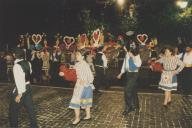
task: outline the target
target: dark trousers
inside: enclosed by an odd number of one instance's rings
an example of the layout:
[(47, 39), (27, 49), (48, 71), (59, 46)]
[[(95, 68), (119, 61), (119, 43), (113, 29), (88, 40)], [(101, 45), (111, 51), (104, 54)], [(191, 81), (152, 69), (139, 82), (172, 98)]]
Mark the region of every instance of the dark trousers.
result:
[(104, 68), (96, 66), (95, 68), (96, 74), (96, 79), (95, 83), (96, 85), (96, 89), (99, 89), (104, 88), (105, 84), (104, 82), (105, 80)]
[(130, 109), (140, 108), (139, 107), (139, 102), (137, 92), (137, 84), (138, 74), (139, 76), (138, 72), (127, 72), (126, 75), (126, 82), (124, 90), (125, 107), (125, 109), (126, 111)]
[(56, 83), (58, 82), (59, 78), (60, 78), (58, 74), (59, 74), (59, 62), (52, 62), (51, 64), (50, 71), (51, 79), (51, 83), (55, 84)]
[(35, 83), (41, 83), (42, 81), (42, 67), (41, 69), (42, 65), (42, 61), (38, 59), (36, 59), (31, 62), (32, 66), (32, 72), (33, 70), (32, 75), (32, 81)]
[(34, 109), (32, 97), (31, 87), (30, 86), (26, 87), (28, 88), (26, 92), (23, 95), (20, 102), (18, 103), (15, 102), (15, 99), (17, 95), (18, 94), (14, 93), (12, 94), (9, 108), (9, 115), (10, 127), (13, 128), (18, 128), (18, 117), (20, 108), (24, 106), (27, 111), (29, 116), (30, 124), (31, 128), (37, 128), (38, 126), (37, 127), (36, 115)]
[(181, 73), (181, 84), (182, 88), (181, 86), (184, 95), (186, 95), (190, 94), (191, 90), (192, 86), (191, 88), (192, 78), (192, 67), (185, 67)]

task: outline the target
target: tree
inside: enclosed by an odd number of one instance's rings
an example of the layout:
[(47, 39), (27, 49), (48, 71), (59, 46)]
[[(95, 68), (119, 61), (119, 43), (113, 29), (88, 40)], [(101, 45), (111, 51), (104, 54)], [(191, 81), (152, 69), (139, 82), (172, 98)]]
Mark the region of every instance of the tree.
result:
[(119, 28), (121, 32), (121, 33), (125, 33), (130, 30), (134, 30), (134, 32), (137, 28), (137, 22), (136, 11), (134, 11), (134, 15), (132, 16), (131, 16), (129, 11), (127, 10), (125, 10), (124, 13), (123, 12), (121, 16), (120, 14), (120, 23)]
[(82, 24), (83, 30), (86, 32), (93, 30), (95, 30), (97, 28), (98, 24), (99, 24), (97, 20), (93, 18), (93, 16), (91, 14), (91, 10), (85, 9), (81, 11), (79, 17), (79, 19)]

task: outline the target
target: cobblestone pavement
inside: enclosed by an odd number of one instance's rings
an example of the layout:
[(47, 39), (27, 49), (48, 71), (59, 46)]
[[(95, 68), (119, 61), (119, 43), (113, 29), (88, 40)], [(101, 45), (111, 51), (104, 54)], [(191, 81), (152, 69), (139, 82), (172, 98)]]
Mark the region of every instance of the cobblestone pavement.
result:
[[(71, 126), (71, 123), (74, 117), (74, 114), (72, 110), (68, 109), (68, 105), (70, 101), (72, 94), (72, 90), (70, 89), (55, 88), (47, 87), (41, 87), (33, 86), (33, 96), (35, 105), (35, 109), (37, 113), (37, 117), (38, 123), (40, 128), (74, 128), (72, 127), (81, 128), (192, 128), (192, 96), (185, 98), (177, 94), (173, 94), (173, 103), (166, 109), (162, 107), (163, 95), (158, 93), (139, 93), (140, 105), (140, 110), (136, 112), (132, 112), (127, 116), (122, 116), (121, 114), (123, 110), (123, 92), (119, 91), (95, 93), (94, 98), (94, 106), (92, 109), (92, 119), (88, 121), (82, 121), (76, 126)], [(8, 92), (10, 92), (10, 86), (1, 86), (0, 89), (0, 128), (9, 128), (8, 119)], [(27, 128), (29, 124), (27, 116), (25, 109), (21, 109), (21, 113), (19, 121), (21, 128)], [(85, 115), (85, 112), (82, 110), (81, 115), (82, 119)]]

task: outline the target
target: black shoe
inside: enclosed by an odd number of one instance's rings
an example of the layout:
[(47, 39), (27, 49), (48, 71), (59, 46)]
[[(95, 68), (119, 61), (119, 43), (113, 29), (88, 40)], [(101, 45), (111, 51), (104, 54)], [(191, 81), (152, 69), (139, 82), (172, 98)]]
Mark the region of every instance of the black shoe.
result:
[(97, 89), (95, 89), (96, 94), (97, 93), (101, 93), (101, 91)]
[(166, 108), (168, 108), (168, 105), (164, 105), (163, 103), (163, 107)]
[(127, 110), (126, 110), (121, 114), (124, 115), (125, 115), (125, 116), (129, 114), (131, 112), (137, 110), (132, 108)]
[(139, 107), (131, 107), (131, 110), (134, 111), (139, 110)]
[(128, 111), (126, 111), (122, 112), (123, 117), (124, 116), (127, 116), (128, 115)]
[(136, 108), (132, 108), (128, 110), (128, 114), (129, 113), (136, 110)]
[(170, 102), (167, 102), (167, 105), (171, 105), (172, 101), (168, 101)]

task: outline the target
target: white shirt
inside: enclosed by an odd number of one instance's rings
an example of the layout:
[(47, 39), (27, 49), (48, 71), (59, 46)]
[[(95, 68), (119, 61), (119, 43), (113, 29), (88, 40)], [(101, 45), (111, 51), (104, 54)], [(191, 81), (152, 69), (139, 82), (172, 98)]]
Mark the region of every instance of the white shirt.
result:
[(105, 68), (107, 68), (107, 61), (108, 63), (106, 55), (102, 52), (98, 52), (101, 53), (102, 53), (103, 66)]
[[(121, 74), (125, 73), (126, 71), (131, 72), (129, 69), (129, 65), (128, 61), (130, 57), (128, 54), (129, 53), (127, 53), (122, 66), (121, 70)], [(136, 56), (135, 56), (132, 58), (134, 63), (136, 66), (137, 67), (139, 67), (137, 68), (141, 67), (142, 62), (139, 54)], [(138, 72), (138, 69), (134, 71), (134, 72)]]
[[(16, 59), (14, 63), (13, 69), (13, 73), (16, 86), (16, 88), (14, 88), (13, 92), (17, 91), (16, 90), (17, 87), (18, 94), (21, 94), (25, 92), (26, 90), (26, 85), (29, 84), (29, 80), (27, 83), (25, 80), (25, 73), (23, 71), (22, 67), (18, 64), (16, 64), (24, 59)], [(30, 69), (30, 73), (32, 73), (31, 65), (29, 62)]]
[(177, 54), (176, 57), (178, 57), (180, 60), (182, 57), (183, 53), (179, 53), (181, 54)]
[(183, 63), (186, 64), (192, 64), (192, 52), (188, 53), (185, 53), (183, 60)]

